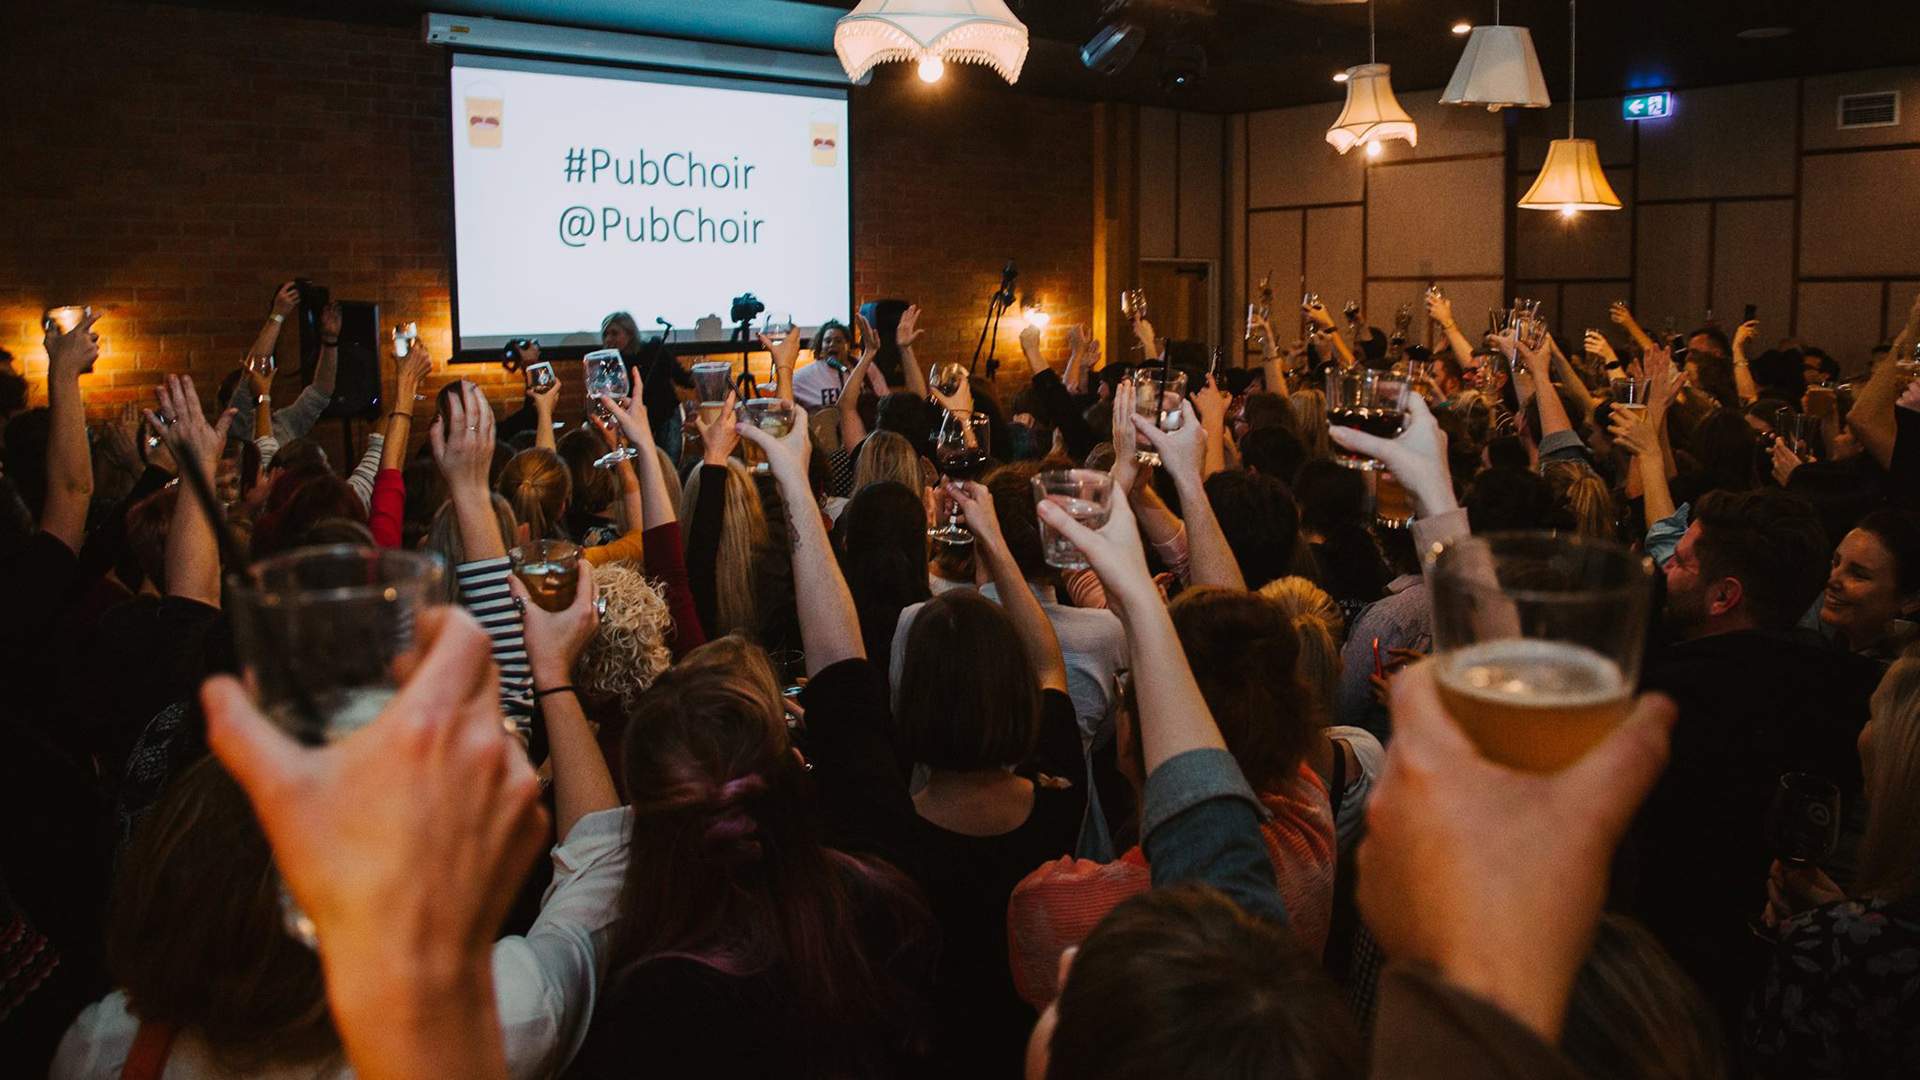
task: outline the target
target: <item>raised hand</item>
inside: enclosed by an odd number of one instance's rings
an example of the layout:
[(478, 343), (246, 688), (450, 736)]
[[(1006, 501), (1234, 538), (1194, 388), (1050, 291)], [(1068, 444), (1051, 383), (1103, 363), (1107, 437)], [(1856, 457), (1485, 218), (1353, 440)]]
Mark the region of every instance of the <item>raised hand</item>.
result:
[(298, 305), (299, 297), (299, 290), (293, 281), (287, 281), (276, 291), (271, 310), (283, 318), (292, 313)]
[(945, 394), (937, 387), (929, 387), (929, 393), (947, 412), (969, 417), (974, 411), (973, 398), (970, 385), (971, 375), (963, 371), (955, 391), (951, 394)]
[(1386, 465), (1409, 494), (1417, 517), (1428, 518), (1454, 509), (1457, 503), (1453, 492), (1447, 454), (1448, 440), (1423, 398), (1416, 394), (1407, 396), (1405, 426), (1399, 435), (1389, 440), (1349, 427), (1330, 427), (1329, 435), (1333, 442), (1345, 449), (1370, 457)]
[(1077, 547), (1106, 588), (1110, 600), (1124, 601), (1124, 597), (1149, 598), (1158, 603), (1158, 592), (1146, 565), (1143, 547), (1128, 493), (1116, 483), (1112, 496), (1110, 515), (1106, 524), (1096, 530), (1089, 528), (1051, 500), (1038, 504), (1037, 515), (1052, 529), (1069, 540)]
[(429, 440), (432, 454), (451, 491), (484, 491), (487, 487), (494, 450), (494, 417), (489, 403), (478, 387), (470, 381), (460, 380), (458, 392), (446, 397), (447, 411), (430, 429)]
[[(797, 330), (791, 330), (778, 341), (774, 341), (765, 333), (758, 334), (758, 340), (762, 347), (768, 351), (772, 365), (777, 373), (781, 371), (791, 372), (796, 364), (802, 341), (801, 336)], [(636, 387), (636, 398), (639, 393)]]
[(1749, 345), (1758, 335), (1759, 325), (1757, 320), (1749, 320), (1742, 323), (1737, 327), (1732, 339), (1731, 346), (1735, 356), (1745, 356), (1750, 354)]
[(410, 408), (415, 396), (431, 373), (432, 359), (426, 348), (417, 345), (406, 358), (400, 359), (395, 371), (397, 397), (396, 406)]
[(597, 632), (600, 622), (597, 606), (592, 564), (582, 557), (578, 563), (577, 588), (572, 606), (562, 611), (549, 611), (534, 602), (518, 575), (509, 576), (509, 586), (519, 603), (530, 665), (538, 674), (542, 682), (552, 685), (568, 685), (576, 661)]
[[(235, 411), (227, 408), (212, 425), (206, 420), (191, 377), (182, 375), (168, 375), (166, 383), (156, 388), (159, 413), (148, 413), (151, 422), (168, 429), (172, 438), (191, 452), (201, 473), (211, 481), (216, 463), (224, 449)], [(162, 423), (160, 416), (171, 417), (171, 423)]]
[(1113, 392), (1110, 441), (1115, 453), (1115, 459), (1109, 471), (1116, 488), (1131, 491), (1141, 471), (1137, 458), (1138, 437), (1133, 425), (1134, 389), (1131, 379), (1117, 382)]
[(1628, 306), (1623, 302), (1616, 301), (1609, 305), (1609, 318), (1616, 324), (1625, 327), (1637, 325), (1635, 318)]
[(1428, 317), (1446, 328), (1454, 325), (1452, 304), (1450, 299), (1429, 289), (1425, 296), (1425, 306)]
[(860, 332), (861, 360), (865, 362), (877, 357), (881, 346), (880, 336), (864, 314), (856, 312), (855, 316)]
[[(810, 440), (811, 428), (802, 417), (790, 426), (786, 434), (777, 439), (756, 425), (747, 423), (728, 424), (730, 437), (736, 441), (742, 437), (760, 448), (767, 458), (770, 470), (778, 477), (797, 481), (804, 485), (812, 453)], [(731, 417), (731, 400), (727, 413)]]
[(1004, 550), (1007, 545), (999, 525), (992, 495), (984, 485), (973, 481), (962, 482), (948, 479), (940, 487), (959, 509), (977, 541), (996, 551)]
[(1896, 401), (1897, 407), (1908, 409), (1912, 411), (1920, 412), (1920, 378), (1911, 382)]
[[(696, 413), (696, 426), (703, 444), (703, 464), (723, 467), (740, 439), (739, 429), (748, 425), (736, 425), (734, 417), (736, 394), (730, 391), (719, 414), (710, 419), (701, 413)], [(805, 424), (795, 423), (795, 427), (805, 427)]]
[(1134, 428), (1160, 455), (1163, 465), (1170, 476), (1198, 478), (1204, 460), (1206, 433), (1199, 420), (1191, 401), (1181, 401), (1180, 408), (1182, 419), (1178, 428), (1171, 432), (1161, 431), (1157, 424), (1129, 409), (1127, 415)]
[(340, 305), (336, 300), (328, 303), (321, 311), (319, 319), (319, 326), (322, 337), (337, 339), (342, 329), (342, 313)]
[(1587, 330), (1584, 336), (1583, 346), (1586, 352), (1601, 359), (1604, 368), (1610, 369), (1619, 366), (1619, 360), (1617, 354), (1605, 336), (1597, 330)]
[(1776, 483), (1783, 488), (1787, 486), (1793, 472), (1805, 462), (1789, 447), (1787, 439), (1782, 438), (1773, 441), (1770, 450), (1771, 473)]
[(1209, 373), (1205, 380), (1205, 385), (1194, 392), (1192, 398), (1197, 407), (1201, 426), (1208, 433), (1224, 431), (1226, 414), (1232, 401), (1232, 396), (1219, 387), (1217, 377)]
[(1450, 982), (1499, 1006), (1551, 1043), (1557, 1042), (1573, 980), (1589, 949), (1606, 890), (1609, 863), (1626, 826), (1665, 765), (1674, 709), (1663, 697), (1642, 697), (1627, 720), (1576, 764), (1554, 775), (1522, 774), (1486, 761), (1444, 711), (1430, 661), (1401, 672), (1391, 683), (1394, 738), (1368, 814), (1369, 832), (1359, 849), (1359, 905), (1385, 952), (1396, 960), (1431, 964)]
[(1615, 442), (1636, 456), (1658, 457), (1660, 453), (1657, 432), (1650, 417), (1637, 410), (1615, 407), (1610, 414), (1609, 431)]
[(900, 350), (911, 349), (924, 332), (918, 325), (922, 309), (917, 305), (911, 305), (902, 314), (896, 328), (895, 343)]
[(653, 446), (653, 437), (649, 418), (643, 403), (638, 373), (634, 372), (635, 383), (633, 396), (625, 401), (605, 395), (594, 395), (593, 401), (606, 409), (619, 429), (634, 446), (644, 452)]
[(1664, 346), (1656, 346), (1645, 351), (1643, 367), (1650, 382), (1648, 410), (1650, 421), (1663, 421), (1668, 410), (1689, 383), (1689, 373), (1676, 369), (1672, 363), (1670, 350)]
[(43, 342), (48, 355), (49, 379), (70, 379), (89, 372), (99, 356), (98, 335), (92, 329), (100, 314), (92, 311), (73, 330), (63, 333), (53, 326), (46, 331)]
[(1316, 299), (1301, 308), (1314, 326), (1321, 330), (1332, 330), (1335, 325), (1334, 318), (1324, 302)]

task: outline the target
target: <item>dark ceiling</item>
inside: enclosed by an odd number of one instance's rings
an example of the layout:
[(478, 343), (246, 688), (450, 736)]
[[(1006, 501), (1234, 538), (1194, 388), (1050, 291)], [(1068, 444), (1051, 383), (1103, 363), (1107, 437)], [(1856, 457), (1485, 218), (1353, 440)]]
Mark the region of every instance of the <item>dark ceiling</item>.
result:
[[(1077, 52), (1115, 0), (1008, 0), (1032, 31), (1031, 51), (1018, 90), (1045, 95), (1119, 100), (1223, 113), (1340, 99), (1332, 73), (1367, 60), (1367, 6), (1363, 3), (1290, 0), (1129, 0), (1148, 22), (1147, 44), (1130, 66), (1115, 77), (1098, 77), (1080, 64)], [(1580, 14), (1580, 96), (1596, 98), (1633, 89), (1689, 87), (1920, 63), (1919, 0), (1588, 0)], [(426, 11), (442, 11), (823, 52), (831, 51), (832, 22), (856, 0), (436, 0), (199, 0), (214, 5), (278, 10), (305, 16), (407, 21)], [(1455, 22), (1491, 22), (1496, 0), (1377, 0), (1378, 53), (1401, 90), (1442, 87), (1459, 57), (1462, 40), (1448, 31)], [(1554, 99), (1566, 96), (1568, 8), (1564, 0), (1502, 0), (1502, 21), (1531, 27)], [(1168, 90), (1165, 77), (1167, 46), (1175, 43), (1201, 46), (1208, 71), (1185, 90)], [(1761, 40), (1742, 39), (1737, 32), (1759, 26), (1787, 26), (1793, 33)], [(984, 71), (970, 70), (961, 77), (991, 79)]]

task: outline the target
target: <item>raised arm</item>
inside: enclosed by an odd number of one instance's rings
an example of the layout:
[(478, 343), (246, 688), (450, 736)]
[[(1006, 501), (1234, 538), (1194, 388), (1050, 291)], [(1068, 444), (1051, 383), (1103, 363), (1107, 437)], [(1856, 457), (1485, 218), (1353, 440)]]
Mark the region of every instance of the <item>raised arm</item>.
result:
[(574, 665), (599, 628), (593, 565), (582, 561), (573, 604), (563, 612), (548, 612), (533, 602), (520, 578), (510, 577), (510, 587), (523, 614), (525, 641), (531, 667), (534, 692), (545, 720), (553, 779), (556, 835), (563, 843), (577, 821), (589, 813), (616, 807), (622, 803), (573, 684)]
[(309, 388), (330, 399), (334, 393), (338, 362), (338, 347), (342, 324), (342, 312), (338, 302), (331, 302), (321, 311), (319, 319), (320, 347), (314, 377)]
[(1116, 409), (1126, 406), (1124, 414), (1159, 453), (1166, 471), (1178, 493), (1188, 535), (1192, 584), (1245, 590), (1245, 578), (1211, 508), (1201, 473), (1206, 438), (1191, 402), (1182, 402), (1182, 424), (1175, 432), (1163, 432), (1133, 411), (1131, 387), (1126, 387), (1124, 398), (1116, 397)]
[(919, 305), (911, 305), (901, 316), (895, 332), (895, 343), (901, 358), (904, 385), (908, 392), (924, 398), (929, 395), (925, 369), (919, 364), (914, 351), (914, 345), (925, 332), (918, 325), (922, 313)]
[(1201, 427), (1205, 437), (1201, 474), (1203, 479), (1227, 468), (1227, 433), (1226, 416), (1232, 397), (1218, 386), (1217, 379), (1211, 374), (1206, 377), (1206, 385), (1196, 390), (1192, 395)]
[[(183, 489), (176, 500), (164, 554), (167, 594), (192, 600), (217, 608), (221, 605), (220, 556), (214, 529), (199, 501)], [(209, 487), (233, 419), (231, 410), (225, 411), (214, 425), (207, 423), (190, 377), (175, 375), (156, 391), (162, 416), (172, 417), (168, 435), (188, 451)], [(192, 467), (181, 454), (181, 469)]]
[(248, 351), (248, 359), (273, 355), (286, 319), (298, 305), (299, 291), (292, 281), (284, 282), (276, 293), (268, 316)]
[(1759, 398), (1758, 388), (1750, 369), (1750, 347), (1758, 332), (1758, 321), (1749, 320), (1741, 323), (1736, 330), (1731, 343), (1734, 380), (1739, 400), (1743, 405), (1751, 404)]
[(654, 443), (640, 388), (636, 385), (634, 395), (624, 403), (599, 394), (593, 400), (608, 409), (618, 427), (638, 453), (634, 461), (639, 487), (639, 516), (629, 520), (629, 528), (636, 522), (643, 530), (677, 522), (677, 512)]
[(866, 658), (856, 608), (838, 565), (809, 483), (807, 471), (811, 453), (809, 425), (794, 423), (786, 435), (777, 440), (755, 425), (741, 423), (736, 426), (737, 433), (763, 450), (782, 497), (790, 540), (795, 597), (809, 677), (843, 660)]
[(1426, 295), (1425, 304), (1429, 318), (1440, 325), (1458, 364), (1464, 367), (1472, 355), (1473, 347), (1457, 324), (1450, 299), (1430, 290)]
[(1549, 436), (1564, 432), (1571, 433), (1571, 424), (1552, 378), (1552, 363), (1550, 355), (1544, 344), (1540, 347), (1531, 347), (1516, 337), (1515, 344), (1531, 378), (1541, 424), (1541, 431), (1537, 433), (1537, 440), (1544, 445)]
[(243, 388), (251, 393), (249, 403), (252, 409), (252, 438), (256, 441), (273, 438), (272, 421), (271, 378), (264, 370), (263, 357), (249, 356), (244, 367)]
[(93, 491), (91, 454), (87, 433), (80, 377), (98, 358), (98, 340), (91, 328), (98, 316), (92, 314), (66, 334), (50, 327), (44, 339), (48, 360), (49, 431), (46, 464), (46, 493), (39, 526), (78, 553), (84, 540), (87, 514)]
[(1610, 429), (1613, 439), (1632, 454), (1635, 472), (1639, 479), (1643, 497), (1645, 525), (1650, 529), (1658, 522), (1672, 515), (1675, 509), (1656, 433), (1650, 418), (1632, 410), (1617, 408), (1611, 414)]
[(531, 400), (535, 413), (535, 447), (556, 451), (557, 445), (553, 424), (553, 415), (559, 398), (559, 383), (557, 379), (543, 389), (527, 388), (526, 396)]
[(493, 509), (488, 479), (494, 448), (494, 419), (489, 403), (476, 385), (463, 380), (457, 393), (447, 397), (447, 415), (431, 425), (429, 439), (433, 457), (447, 483), (466, 561), (474, 562), (505, 557), (507, 546)]
[(1551, 359), (1551, 369), (1562, 387), (1579, 403), (1584, 413), (1590, 415), (1595, 403), (1594, 395), (1578, 371), (1553, 337), (1549, 334), (1545, 343)]
[(1054, 628), (1033, 595), (1000, 530), (992, 497), (984, 485), (973, 482), (962, 484), (949, 480), (944, 485), (948, 494), (960, 508), (975, 538), (974, 555), (983, 559), (995, 585), (1001, 605), (1011, 619), (1025, 651), (1034, 666), (1041, 688), (1067, 692), (1066, 670)]
[(1916, 343), (1920, 341), (1920, 295), (1916, 295), (1909, 311), (1906, 324), (1894, 341), (1885, 361), (1875, 369), (1858, 394), (1847, 416), (1848, 425), (1865, 449), (1882, 468), (1890, 468), (1897, 434), (1895, 405), (1907, 383), (1897, 365), (1902, 360), (1913, 355)]
[(870, 358), (863, 355), (844, 381), (840, 395), (835, 404), (839, 414), (842, 446), (850, 449), (858, 445), (866, 436), (867, 432), (858, 410), (858, 403), (867, 381), (867, 370), (870, 366)]
[(413, 430), (415, 398), (431, 369), (430, 359), (424, 350), (416, 350), (397, 364), (395, 376), (395, 391), (391, 410), (388, 415), (380, 467), (381, 471), (402, 469)]
[(790, 328), (784, 337), (776, 342), (763, 333), (759, 335), (760, 344), (768, 351), (776, 385), (776, 396), (790, 402), (794, 400), (793, 377), (802, 338), (797, 330)]
[(1331, 341), (1339, 355), (1339, 363), (1342, 368), (1352, 366), (1356, 361), (1353, 351), (1345, 336), (1337, 332), (1332, 314), (1323, 302), (1316, 300), (1303, 308), (1308, 317), (1320, 332), (1320, 337)]
[(1637, 321), (1632, 312), (1624, 302), (1615, 302), (1609, 306), (1609, 315), (1613, 322), (1625, 329), (1637, 346), (1644, 351), (1652, 349), (1658, 345)]

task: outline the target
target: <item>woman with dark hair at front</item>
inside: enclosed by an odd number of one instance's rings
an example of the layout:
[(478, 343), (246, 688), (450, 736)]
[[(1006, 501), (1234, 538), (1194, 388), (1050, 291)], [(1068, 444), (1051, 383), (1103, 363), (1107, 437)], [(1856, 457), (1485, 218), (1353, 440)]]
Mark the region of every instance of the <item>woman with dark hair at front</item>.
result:
[(677, 448), (679, 441), (671, 428), (678, 415), (678, 399), (674, 386), (692, 389), (694, 385), (690, 372), (683, 367), (662, 341), (645, 341), (632, 315), (625, 311), (616, 311), (604, 317), (601, 328), (602, 347), (618, 350), (626, 361), (633, 380), (640, 389), (640, 397), (646, 408), (649, 426), (658, 445)]
[(1915, 620), (1920, 617), (1920, 517), (1906, 511), (1883, 509), (1871, 513), (1843, 537), (1833, 553), (1832, 566), (1819, 609), (1820, 625), (1854, 652), (1890, 661), (1920, 636)]
[(902, 609), (931, 599), (925, 503), (918, 492), (893, 482), (878, 482), (857, 491), (835, 525), (841, 564), (859, 614), (863, 640), (870, 656), (888, 656)]

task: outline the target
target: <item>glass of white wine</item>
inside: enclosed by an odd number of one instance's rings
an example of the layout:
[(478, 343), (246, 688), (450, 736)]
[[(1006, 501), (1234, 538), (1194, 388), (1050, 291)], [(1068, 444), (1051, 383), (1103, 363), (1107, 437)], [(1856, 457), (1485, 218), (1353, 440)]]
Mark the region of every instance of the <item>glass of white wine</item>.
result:
[[(301, 548), (251, 565), (228, 593), (243, 677), (263, 713), (303, 744), (316, 746), (345, 738), (374, 721), (399, 689), (401, 660), (413, 650), (420, 612), (445, 600), (444, 566), (436, 556), (414, 552), (349, 545)], [(311, 946), (316, 942), (313, 923), (283, 889), (282, 904), (288, 933)]]
[(1651, 607), (1653, 567), (1650, 559), (1619, 544), (1562, 534), (1523, 532), (1464, 537), (1440, 547), (1429, 566), (1437, 683), (1442, 701), (1451, 717), (1490, 760), (1527, 772), (1556, 772), (1574, 763), (1625, 719), (1638, 678)]

